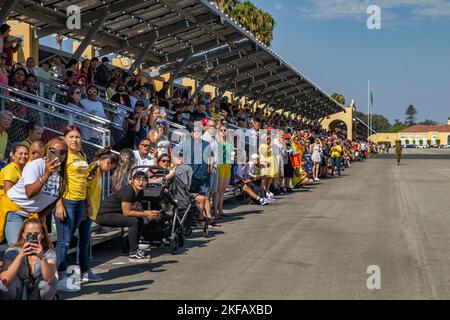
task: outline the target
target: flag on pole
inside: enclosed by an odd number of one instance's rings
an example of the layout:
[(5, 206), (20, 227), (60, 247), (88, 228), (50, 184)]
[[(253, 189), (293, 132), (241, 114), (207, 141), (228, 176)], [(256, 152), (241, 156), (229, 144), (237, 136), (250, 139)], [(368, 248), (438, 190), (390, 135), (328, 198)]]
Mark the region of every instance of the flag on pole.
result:
[(371, 108), (373, 105), (373, 99), (374, 101), (373, 97), (373, 93), (371, 91), (370, 96), (370, 102)]

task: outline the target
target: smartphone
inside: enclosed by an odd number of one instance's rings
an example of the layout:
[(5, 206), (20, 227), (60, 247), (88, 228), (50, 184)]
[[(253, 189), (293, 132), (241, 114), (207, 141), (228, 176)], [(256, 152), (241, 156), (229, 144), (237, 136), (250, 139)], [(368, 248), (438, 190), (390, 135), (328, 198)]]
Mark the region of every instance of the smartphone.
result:
[(53, 161), (57, 163), (60, 163), (61, 161), (61, 154), (60, 150), (56, 149), (50, 149), (50, 157), (52, 161), (53, 163)]
[(27, 234), (26, 237), (26, 242), (31, 243), (39, 244), (38, 243), (38, 239), (37, 235), (33, 234)]

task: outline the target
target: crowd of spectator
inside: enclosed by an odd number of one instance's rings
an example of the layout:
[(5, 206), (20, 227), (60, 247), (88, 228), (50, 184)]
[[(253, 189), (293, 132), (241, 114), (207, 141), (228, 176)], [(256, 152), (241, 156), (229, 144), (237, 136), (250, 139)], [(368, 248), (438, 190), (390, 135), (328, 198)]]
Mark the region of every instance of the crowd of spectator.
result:
[[(165, 180), (188, 171), (192, 176), (189, 190), (195, 198), (199, 211), (197, 222), (207, 219), (211, 228), (217, 228), (226, 216), (223, 203), (230, 188), (239, 189), (258, 205), (265, 206), (274, 203), (278, 196), (341, 173), (361, 156), (367, 158), (376, 150), (371, 142), (347, 140), (335, 133), (326, 131), (317, 123), (306, 123), (286, 114), (259, 108), (224, 97), (214, 97), (208, 92), (193, 97), (193, 88), (175, 89), (166, 81), (160, 90), (155, 90), (152, 79), (130, 74), (111, 66), (108, 57), (68, 61), (65, 65), (59, 56), (36, 67), (33, 58), (29, 58), (23, 63), (15, 63), (10, 56), (19, 42), (9, 41), (9, 26), (3, 24), (0, 28), (0, 82), (33, 95), (42, 94), (36, 89), (40, 79), (63, 83), (68, 87), (63, 97), (56, 97), (51, 93), (44, 93), (44, 98), (60, 101), (67, 105), (67, 113), (78, 110), (109, 121), (123, 132), (113, 140), (111, 146), (99, 148), (91, 158), (85, 152), (85, 141), (98, 144), (100, 138), (78, 126), (69, 125), (59, 134), (49, 135), (44, 124), (29, 112), (14, 107), (0, 112), (0, 160), (3, 168), (0, 172), (0, 241), (6, 240), (9, 246), (5, 254), (0, 275), (0, 297), (8, 299), (52, 299), (57, 290), (69, 292), (81, 290), (70, 285), (67, 275), (67, 253), (77, 231), (77, 249), (82, 283), (102, 281), (90, 268), (89, 251), (92, 225), (94, 221), (106, 227), (128, 227), (129, 261), (135, 263), (149, 262), (151, 256), (140, 247), (142, 219), (157, 219), (159, 211), (152, 208), (145, 210), (137, 206), (148, 183), (162, 182), (148, 169), (133, 171), (133, 166), (153, 166), (169, 170)], [(8, 136), (14, 117), (28, 120), (26, 134), (18, 141), (12, 141)], [(111, 194), (102, 200), (105, 173), (111, 172)], [(245, 134), (244, 148), (239, 147), (235, 134), (237, 129)], [(100, 98), (116, 103), (107, 106), (116, 108), (115, 112), (108, 112)], [(49, 232), (56, 232), (56, 239), (49, 238)]]

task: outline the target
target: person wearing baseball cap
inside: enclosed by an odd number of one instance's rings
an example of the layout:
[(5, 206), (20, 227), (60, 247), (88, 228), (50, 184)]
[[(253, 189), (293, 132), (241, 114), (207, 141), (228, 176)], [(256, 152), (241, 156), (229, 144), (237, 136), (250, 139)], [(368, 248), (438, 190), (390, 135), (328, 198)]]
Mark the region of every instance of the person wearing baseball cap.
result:
[(265, 192), (261, 186), (261, 175), (256, 171), (259, 166), (259, 154), (255, 153), (251, 155), (250, 160), (242, 169), (242, 183), (243, 181), (242, 191), (248, 195), (255, 203), (263, 206), (269, 204), (269, 200)]

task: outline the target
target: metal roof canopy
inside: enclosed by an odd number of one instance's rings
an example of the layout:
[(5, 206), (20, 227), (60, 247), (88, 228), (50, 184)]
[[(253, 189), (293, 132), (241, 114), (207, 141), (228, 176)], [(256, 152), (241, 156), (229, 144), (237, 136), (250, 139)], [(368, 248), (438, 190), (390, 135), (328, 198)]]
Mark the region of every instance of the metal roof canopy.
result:
[[(13, 8), (9, 15), (9, 19), (15, 19), (36, 25), (39, 38), (58, 32), (69, 37), (82, 41), (81, 47), (91, 43), (100, 49), (100, 55), (115, 52), (135, 59), (132, 69), (142, 63), (144, 67), (154, 67), (165, 73), (170, 72), (176, 77), (190, 77), (201, 82), (219, 87), (223, 93), (226, 89), (240, 96), (265, 103), (278, 104), (295, 111), (304, 111), (312, 120), (344, 110), (337, 102), (278, 55), (260, 42), (251, 34), (225, 14), (214, 4), (205, 0), (40, 0), (0, 0), (1, 6), (14, 1)], [(67, 17), (66, 8), (70, 5), (78, 5), (81, 10), (82, 27), (78, 30), (68, 30), (66, 26)]]

